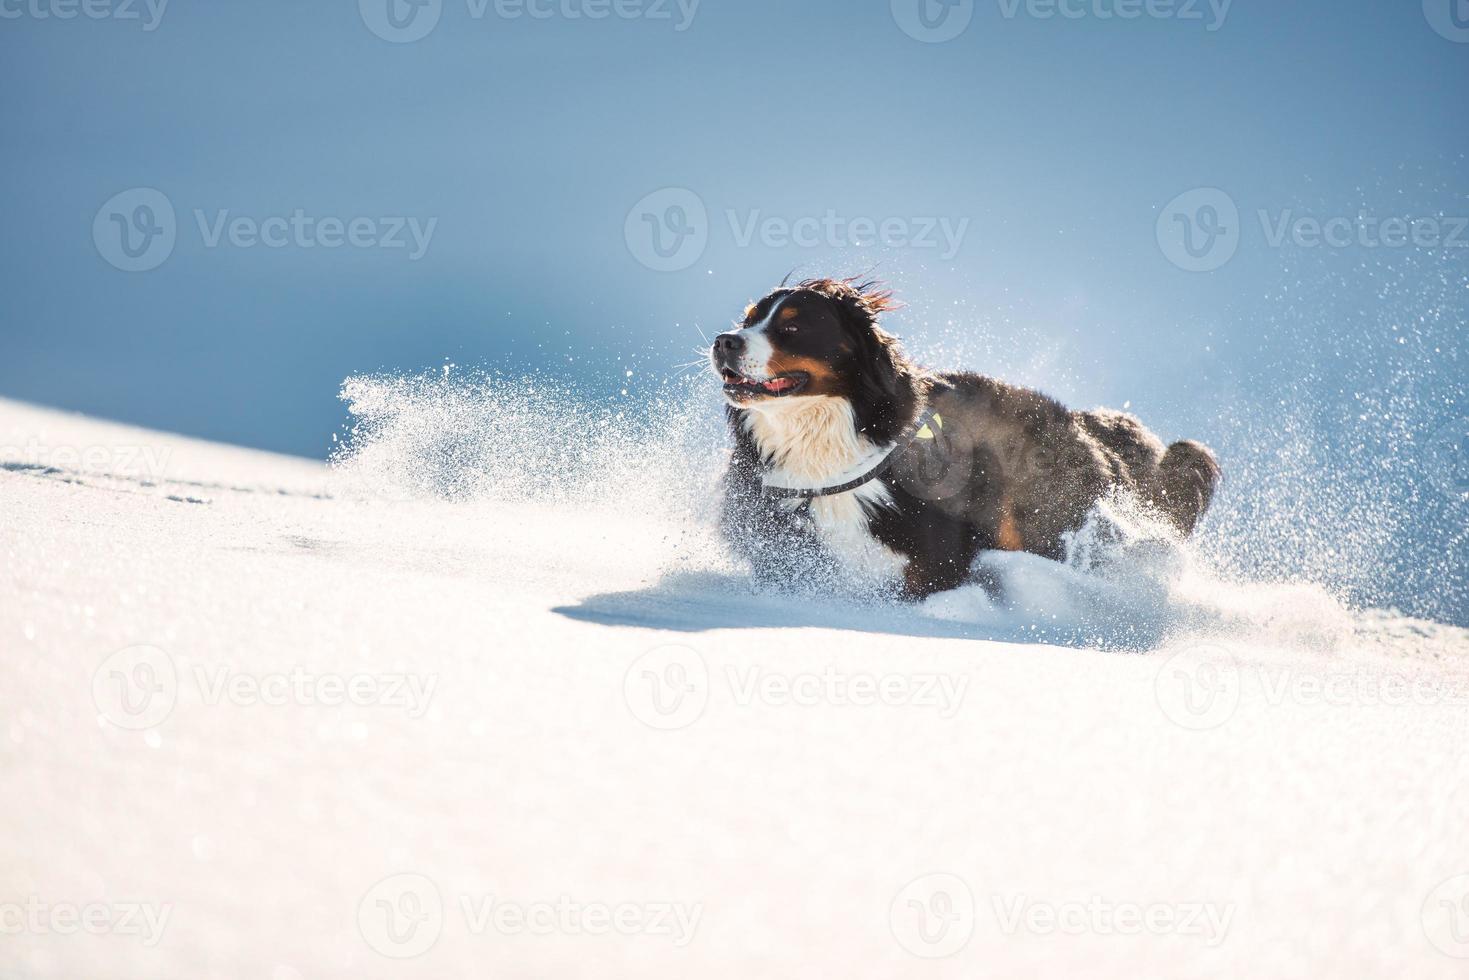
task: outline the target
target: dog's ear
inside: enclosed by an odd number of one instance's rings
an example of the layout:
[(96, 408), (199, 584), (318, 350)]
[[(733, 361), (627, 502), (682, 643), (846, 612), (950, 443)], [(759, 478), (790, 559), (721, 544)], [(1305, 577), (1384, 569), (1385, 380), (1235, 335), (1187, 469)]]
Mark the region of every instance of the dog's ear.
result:
[(907, 363), (897, 339), (881, 329), (871, 311), (863, 305), (854, 304), (848, 309), (849, 325), (858, 354), (857, 362), (857, 383), (861, 394), (875, 405), (890, 404), (898, 399), (903, 389), (903, 379), (907, 372)]
[(880, 415), (897, 405), (910, 388), (913, 370), (896, 338), (882, 330), (878, 325), (879, 315), (899, 307), (890, 290), (883, 289), (879, 282), (858, 277), (841, 280), (815, 279), (803, 281), (799, 288), (811, 290), (835, 303), (854, 347), (856, 395)]

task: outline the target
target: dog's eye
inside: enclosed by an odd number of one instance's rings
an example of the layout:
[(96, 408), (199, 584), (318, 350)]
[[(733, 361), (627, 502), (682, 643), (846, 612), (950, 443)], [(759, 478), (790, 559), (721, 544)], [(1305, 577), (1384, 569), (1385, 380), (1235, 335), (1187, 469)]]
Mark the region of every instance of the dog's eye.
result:
[(792, 321), (787, 321), (787, 322), (780, 324), (778, 328), (781, 333), (793, 334), (799, 331), (796, 323)]

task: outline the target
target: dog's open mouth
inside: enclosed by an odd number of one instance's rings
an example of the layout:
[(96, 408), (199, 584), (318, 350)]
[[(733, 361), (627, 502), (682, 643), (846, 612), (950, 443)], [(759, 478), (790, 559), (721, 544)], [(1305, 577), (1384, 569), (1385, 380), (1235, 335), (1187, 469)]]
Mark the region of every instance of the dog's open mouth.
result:
[(805, 387), (809, 381), (809, 375), (803, 372), (793, 372), (781, 374), (766, 380), (757, 380), (748, 378), (727, 369), (721, 372), (726, 394), (741, 396), (752, 395), (762, 395), (776, 397), (788, 396), (797, 393)]

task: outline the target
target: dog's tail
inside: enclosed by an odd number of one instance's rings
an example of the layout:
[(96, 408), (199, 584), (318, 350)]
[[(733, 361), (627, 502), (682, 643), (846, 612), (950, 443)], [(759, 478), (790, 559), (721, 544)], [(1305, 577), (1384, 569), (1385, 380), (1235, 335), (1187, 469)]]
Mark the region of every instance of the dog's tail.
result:
[(1184, 535), (1190, 535), (1210, 504), (1221, 477), (1221, 471), (1214, 453), (1204, 445), (1194, 440), (1183, 440), (1170, 445), (1159, 462), (1156, 477), (1151, 486), (1152, 503), (1175, 524)]

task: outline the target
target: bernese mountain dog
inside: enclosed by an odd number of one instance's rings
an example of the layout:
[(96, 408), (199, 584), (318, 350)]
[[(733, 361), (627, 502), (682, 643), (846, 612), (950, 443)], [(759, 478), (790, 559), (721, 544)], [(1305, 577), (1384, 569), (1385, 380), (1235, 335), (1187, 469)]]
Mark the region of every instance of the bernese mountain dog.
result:
[(894, 306), (891, 294), (870, 281), (815, 279), (777, 289), (746, 310), (741, 326), (715, 338), (710, 359), (722, 383), (734, 447), (724, 479), (723, 530), (762, 581), (793, 586), (819, 566), (893, 584), (902, 596), (914, 600), (969, 582), (976, 557), (986, 549), (1016, 550), (1064, 561), (1068, 535), (1082, 527), (1094, 505), (1115, 488), (1128, 491), (1184, 536), (1191, 533), (1213, 497), (1221, 472), (1212, 450), (1193, 440), (1165, 445), (1133, 415), (1111, 410), (1072, 411), (1042, 394), (974, 373), (930, 371), (917, 366), (879, 325), (880, 316)]

